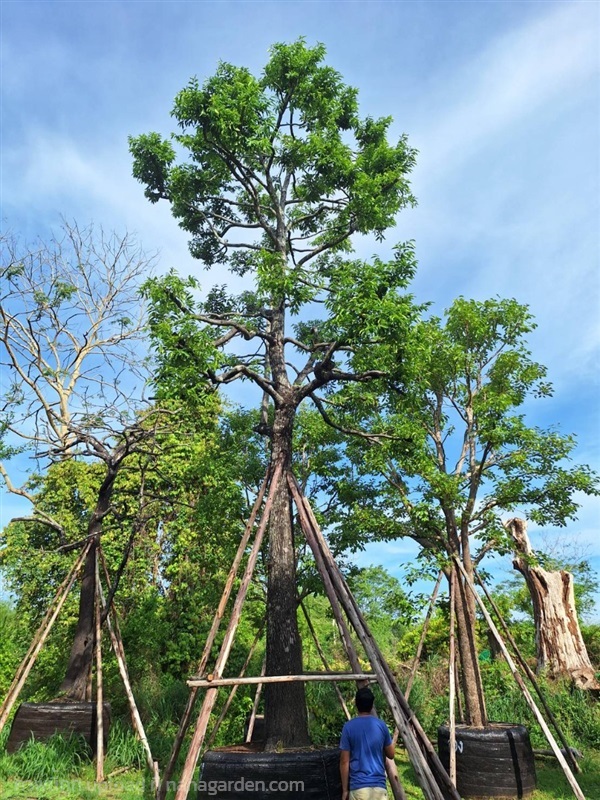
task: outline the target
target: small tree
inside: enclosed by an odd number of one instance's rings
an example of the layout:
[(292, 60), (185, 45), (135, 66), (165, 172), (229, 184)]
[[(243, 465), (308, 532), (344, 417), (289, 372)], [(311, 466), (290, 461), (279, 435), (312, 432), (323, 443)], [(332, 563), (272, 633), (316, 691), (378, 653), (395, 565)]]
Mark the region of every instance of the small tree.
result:
[[(9, 492), (27, 499), (33, 505), (33, 514), (17, 520), (46, 525), (56, 533), (55, 546), (67, 544), (63, 524), (36, 503), (36, 476), (50, 465), (74, 459), (99, 459), (105, 467), (92, 513), (87, 516), (87, 535), (92, 541), (82, 579), (78, 621), (66, 675), (59, 691), (73, 700), (85, 700), (92, 660), (96, 545), (109, 510), (116, 477), (125, 460), (153, 436), (153, 425), (143, 414), (142, 390), (146, 377), (141, 342), (144, 324), (138, 281), (147, 275), (151, 263), (129, 236), (110, 236), (64, 223), (62, 239), (23, 248), (17, 241), (6, 239), (3, 247), (0, 351), (1, 365), (9, 374), (0, 415), (0, 473)], [(34, 466), (24, 484), (13, 483), (7, 462), (16, 455), (33, 458)]]
[[(413, 272), (411, 248), (398, 248), (392, 262), (351, 260), (351, 235), (372, 233), (380, 239), (400, 209), (413, 201), (407, 179), (415, 158), (404, 137), (391, 146), (386, 139), (391, 119), (359, 119), (356, 90), (345, 85), (336, 71), (322, 63), (326, 52), (322, 44), (309, 49), (301, 39), (293, 44), (276, 44), (260, 78), (246, 70), (223, 62), (202, 87), (195, 78), (177, 95), (172, 113), (181, 129), (169, 142), (154, 132), (130, 140), (135, 176), (144, 184), (149, 201), (167, 200), (183, 228), (191, 234), (190, 251), (207, 266), (227, 267), (233, 274), (253, 276), (253, 291), (231, 298), (223, 288), (213, 290), (204, 304), (194, 301), (193, 287), (172, 275), (148, 287), (153, 304), (152, 328), (158, 344), (164, 383), (175, 391), (197, 389), (207, 379), (217, 387), (238, 379), (250, 381), (264, 393), (261, 431), (270, 436), (271, 460), (287, 469), (291, 465), (293, 428), (298, 406), (309, 397), (322, 406), (317, 393), (335, 382), (366, 382), (380, 373), (374, 354), (358, 362), (355, 345), (379, 342), (391, 331), (404, 328), (411, 306), (397, 294)], [(269, 535), (267, 673), (296, 674), (303, 669), (296, 613), (296, 560), (289, 489), (283, 480), (274, 498)], [(270, 685), (266, 694), (267, 747), (302, 745), (308, 741), (303, 684)], [(306, 321), (307, 313), (324, 306), (328, 318)]]
[[(373, 437), (379, 437), (378, 446), (369, 446), (365, 438), (356, 440), (347, 447), (357, 478), (344, 481), (339, 493), (346, 509), (340, 520), (347, 543), (369, 531), (378, 538), (413, 537), (428, 555), (435, 556), (450, 576), (448, 557), (459, 557), (469, 577), (487, 552), (511, 552), (511, 545), (501, 515), (518, 510), (538, 523), (559, 526), (575, 516), (578, 506), (575, 493), (598, 494), (598, 479), (587, 466), (568, 466), (567, 461), (575, 446), (575, 437), (527, 425), (521, 408), (528, 399), (548, 396), (551, 392), (544, 367), (532, 360), (524, 340), (535, 325), (527, 308), (513, 300), (469, 301), (459, 297), (447, 311), (445, 322), (435, 317), (416, 323), (401, 350), (396, 352), (398, 366), (395, 377), (381, 398), (344, 390), (336, 402), (355, 420), (358, 415)], [(475, 599), (459, 576), (456, 608), (459, 647), (467, 722), (477, 727), (487, 723), (477, 650)]]

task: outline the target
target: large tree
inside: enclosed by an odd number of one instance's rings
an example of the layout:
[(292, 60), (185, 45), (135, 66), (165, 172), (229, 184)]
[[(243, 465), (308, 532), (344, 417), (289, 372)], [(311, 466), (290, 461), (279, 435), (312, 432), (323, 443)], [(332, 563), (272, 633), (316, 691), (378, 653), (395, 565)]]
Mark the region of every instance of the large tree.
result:
[[(153, 437), (153, 410), (142, 402), (146, 377), (143, 346), (144, 316), (139, 290), (140, 280), (148, 276), (151, 263), (130, 236), (108, 235), (65, 222), (60, 239), (23, 245), (17, 238), (3, 240), (0, 351), (0, 361), (7, 374), (0, 412), (0, 474), (7, 490), (31, 502), (32, 514), (17, 519), (32, 525), (43, 525), (55, 533), (55, 546), (68, 544), (64, 525), (36, 502), (38, 478), (50, 465), (75, 460), (97, 460), (103, 464), (103, 474), (96, 493), (92, 512), (85, 516), (86, 529), (78, 534), (92, 539), (82, 578), (78, 622), (61, 693), (74, 700), (86, 699), (92, 662), (96, 548), (105, 518), (110, 509), (115, 480), (125, 461)], [(27, 478), (23, 483), (15, 479), (24, 465)], [(8, 463), (17, 456), (22, 460)]]
[[(366, 531), (380, 539), (410, 536), (450, 574), (454, 557), (459, 558), (472, 581), (475, 569), (487, 552), (512, 552), (512, 543), (503, 524), (503, 514), (518, 512), (540, 524), (561, 526), (576, 515), (578, 493), (598, 494), (597, 476), (587, 467), (568, 464), (576, 443), (573, 436), (528, 425), (523, 406), (552, 392), (543, 366), (531, 359), (526, 336), (535, 327), (528, 309), (514, 300), (475, 301), (458, 298), (448, 310), (444, 320), (434, 317), (415, 323), (397, 355), (397, 370), (382, 396), (342, 389), (335, 400), (341, 427), (346, 417), (361, 422), (370, 436), (354, 439), (345, 450), (355, 469), (338, 487), (340, 534), (345, 545), (364, 539)], [(467, 722), (478, 727), (487, 722), (477, 651), (475, 599), (460, 574), (457, 583), (457, 627)]]
[[(376, 343), (404, 327), (411, 305), (399, 295), (414, 270), (411, 247), (398, 247), (391, 262), (350, 258), (352, 234), (373, 234), (380, 240), (400, 209), (413, 202), (407, 179), (416, 157), (403, 136), (395, 145), (387, 142), (390, 119), (359, 118), (356, 90), (345, 85), (337, 72), (324, 64), (324, 46), (309, 47), (301, 40), (291, 44), (276, 44), (260, 77), (225, 62), (202, 86), (195, 78), (177, 95), (172, 113), (180, 128), (169, 140), (153, 133), (130, 139), (135, 175), (144, 185), (150, 202), (167, 201), (183, 229), (191, 233), (190, 250), (207, 267), (216, 265), (238, 276), (251, 275), (253, 289), (233, 298), (222, 288), (211, 291), (204, 302), (197, 301), (193, 285), (172, 275), (148, 287), (154, 306), (152, 321), (164, 375), (172, 375), (174, 392), (200, 385), (207, 379), (218, 386), (240, 379), (250, 381), (264, 393), (261, 430), (270, 437), (270, 460), (287, 470), (292, 460), (292, 436), (297, 409), (309, 397), (323, 407), (318, 392), (336, 381), (366, 382), (380, 373), (375, 358)], [(301, 644), (297, 626), (296, 563), (289, 489), (283, 480), (276, 493), (269, 530), (267, 668), (269, 674), (295, 674), (302, 670)], [(271, 685), (266, 695), (267, 747), (302, 745), (308, 741), (303, 684)], [(373, 343), (373, 355), (357, 364), (354, 354), (357, 343)]]

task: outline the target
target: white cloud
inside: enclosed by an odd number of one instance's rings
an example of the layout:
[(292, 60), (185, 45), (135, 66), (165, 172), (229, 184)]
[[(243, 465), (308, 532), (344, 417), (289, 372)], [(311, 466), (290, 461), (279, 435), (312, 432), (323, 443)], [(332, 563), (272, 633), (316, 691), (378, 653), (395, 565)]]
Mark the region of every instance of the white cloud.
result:
[(477, 56), (452, 76), (443, 75), (436, 91), (427, 97), (429, 112), (425, 121), (425, 131), (415, 133), (414, 138), (421, 152), (420, 181), (439, 181), (441, 171), (460, 169), (465, 160), (472, 159), (478, 148), (489, 147), (490, 140), (502, 135), (524, 119), (532, 116), (550, 102), (565, 103), (565, 95), (596, 74), (598, 69), (598, 13), (593, 4), (572, 3), (557, 6), (551, 13), (494, 41)]

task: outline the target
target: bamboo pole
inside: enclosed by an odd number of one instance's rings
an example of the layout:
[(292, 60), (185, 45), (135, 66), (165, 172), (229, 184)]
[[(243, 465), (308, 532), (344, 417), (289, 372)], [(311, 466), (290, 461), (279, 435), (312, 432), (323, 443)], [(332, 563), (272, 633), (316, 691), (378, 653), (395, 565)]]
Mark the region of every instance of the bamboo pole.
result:
[(450, 580), (450, 611), (449, 652), (449, 774), (452, 782), (456, 787), (456, 729), (455, 706), (455, 665), (456, 661), (455, 640), (455, 613), (456, 591), (456, 583), (455, 570), (452, 569)]
[[(251, 742), (260, 700), (264, 684), (262, 680), (257, 686), (250, 718), (248, 724), (248, 728), (245, 739), (246, 743)], [(266, 671), (266, 655), (261, 668), (261, 676), (264, 678)]]
[(377, 674), (380, 685), (402, 735), (419, 782), (427, 800), (444, 800), (444, 795), (430, 767), (421, 750), (421, 746), (438, 773), (439, 779), (452, 800), (460, 800), (433, 748), (406, 702), (368, 627), (333, 558), (308, 502), (302, 496), (294, 475), (289, 474), (288, 479), (297, 505), (304, 507), (311, 523), (304, 531), (306, 538), (318, 564), (325, 561), (329, 578), (333, 584), (339, 601), (353, 626)]
[(513, 649), (518, 660), (521, 666), (527, 675), (542, 703), (550, 721), (553, 725), (565, 751), (565, 754), (575, 772), (581, 773), (581, 768), (572, 754), (571, 749), (555, 717), (546, 700), (533, 672), (522, 655), (497, 605), (487, 590), (477, 571), (475, 571), (475, 575), (499, 621), (509, 643)]
[(19, 667), (0, 710), (0, 732), (2, 731), (25, 682), (66, 600), (75, 580), (92, 544), (91, 539), (86, 544), (55, 596), (50, 607), (37, 631), (25, 657)]
[[(270, 514), (276, 490), (282, 475), (282, 466), (280, 462), (274, 470), (268, 496), (240, 586), (235, 600), (230, 619), (215, 665), (214, 673), (217, 679), (221, 678), (223, 670), (226, 665), (241, 615), (242, 609), (254, 570)], [(218, 687), (210, 687), (206, 693), (202, 707), (199, 715), (176, 794), (175, 800), (186, 800), (194, 772), (205, 736), (207, 727), (218, 693)]]
[[(224, 719), (239, 688), (240, 684), (232, 686), (232, 687), (229, 695), (211, 732), (206, 740), (206, 749), (210, 748), (215, 739), (219, 729)], [(243, 678), (262, 634), (262, 626), (258, 631), (248, 653), (248, 655), (240, 671), (239, 677)]]
[[(272, 472), (269, 466), (253, 507), (227, 578), (219, 605), (216, 612), (196, 671), (201, 674), (205, 671), (213, 645), (229, 600), (237, 573), (255, 524), (258, 513), (263, 502), (264, 496), (272, 477)], [(169, 759), (164, 772), (162, 782), (157, 794), (157, 800), (165, 800), (167, 792), (167, 787), (174, 770), (186, 734), (189, 727), (197, 696), (198, 688), (192, 686), (188, 699), (173, 746)]]
[[(154, 760), (132, 689), (127, 666), (124, 647), (113, 598), (110, 603), (110, 613), (105, 617), (107, 606), (101, 584), (99, 584), (100, 598), (103, 608), (102, 618), (106, 619), (112, 647), (114, 653), (129, 705), (133, 728), (141, 742), (145, 753), (148, 766), (153, 775), (155, 788), (159, 787), (159, 780), (158, 763)], [(104, 572), (108, 586), (110, 584), (108, 571), (103, 551), (100, 545), (99, 552)]]
[[(326, 671), (330, 671), (330, 668), (324, 652), (321, 646), (315, 630), (305, 605), (303, 601), (300, 601), (300, 606), (315, 644), (322, 663)], [(348, 721), (351, 717), (351, 715), (344, 698), (336, 682), (334, 682), (334, 688), (343, 711)]]
[(101, 644), (101, 623), (100, 582), (99, 562), (98, 549), (96, 549), (95, 558), (95, 643), (96, 669), (96, 783), (104, 782), (104, 736), (103, 713), (103, 678)]
[(463, 575), (464, 581), (473, 594), (491, 631), (499, 645), (510, 669), (530, 708), (536, 718), (564, 772), (566, 777), (578, 800), (586, 800), (578, 783), (536, 704), (521, 676), (500, 634), (483, 601), (460, 560), (455, 556), (454, 561)]

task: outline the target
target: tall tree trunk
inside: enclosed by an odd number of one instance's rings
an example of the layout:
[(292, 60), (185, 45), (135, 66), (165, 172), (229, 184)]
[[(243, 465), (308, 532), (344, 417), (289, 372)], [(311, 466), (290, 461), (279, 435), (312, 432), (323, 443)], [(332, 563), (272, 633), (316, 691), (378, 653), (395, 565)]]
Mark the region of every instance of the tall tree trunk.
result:
[(465, 724), (481, 728), (487, 724), (487, 720), (482, 681), (477, 650), (476, 633), (476, 616), (475, 601), (461, 576), (456, 575), (457, 590), (455, 604), (461, 672), (461, 679), (464, 697)]
[(528, 538), (526, 521), (516, 518), (506, 523), (515, 543), (516, 556), (512, 564), (525, 578), (533, 604), (537, 661), (537, 672), (546, 671), (551, 677), (568, 676), (578, 688), (596, 690), (600, 689), (581, 634), (575, 603), (573, 575), (563, 570), (549, 571), (530, 563), (533, 552)]
[(59, 689), (59, 694), (69, 700), (83, 702), (89, 699), (88, 694), (89, 679), (92, 667), (94, 639), (95, 581), (95, 564), (97, 552), (97, 542), (93, 542), (87, 554), (80, 591), (78, 620), (65, 677)]
[[(458, 570), (455, 577), (457, 590), (455, 597), (455, 608), (459, 657), (461, 669), (461, 681), (464, 698), (464, 713), (466, 725), (483, 728), (487, 723), (487, 717), (483, 687), (479, 663), (476, 632), (477, 621), (476, 614), (476, 601)], [(473, 581), (474, 568), (471, 558), (468, 527), (465, 523), (458, 532), (453, 515), (447, 521), (450, 549), (450, 553), (461, 560), (465, 570)], [(446, 575), (450, 583), (452, 572), (447, 570)]]
[(96, 507), (88, 525), (88, 537), (95, 537), (87, 555), (80, 590), (78, 621), (67, 667), (65, 677), (59, 689), (59, 694), (66, 699), (78, 702), (83, 702), (90, 699), (89, 694), (90, 679), (94, 652), (94, 621), (96, 585), (95, 568), (99, 539), (102, 529), (102, 521), (109, 508), (117, 467), (109, 463), (105, 478), (99, 490)]
[[(269, 550), (268, 571), (266, 675), (299, 674), (303, 671), (301, 642), (297, 621), (296, 558), (293, 534), (291, 497), (284, 477), (280, 482), (274, 499), (269, 526)], [(285, 684), (270, 684), (266, 687), (265, 700), (266, 750), (273, 750), (283, 747), (301, 747), (309, 744), (308, 726), (304, 683), (297, 682)], [(285, 471), (291, 464), (293, 424), (295, 413), (295, 405), (276, 408), (272, 436), (272, 463), (282, 462)]]

